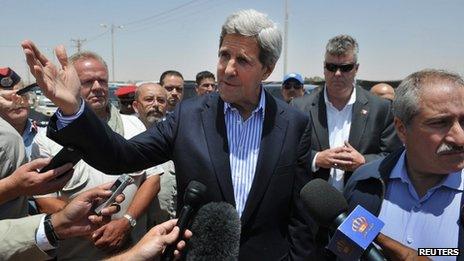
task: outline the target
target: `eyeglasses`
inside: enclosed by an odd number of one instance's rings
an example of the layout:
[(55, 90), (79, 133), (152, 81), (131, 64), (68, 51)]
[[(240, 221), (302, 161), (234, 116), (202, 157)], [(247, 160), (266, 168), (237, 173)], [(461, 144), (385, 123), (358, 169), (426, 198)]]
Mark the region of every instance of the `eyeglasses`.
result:
[(342, 72), (347, 72), (351, 71), (355, 67), (356, 63), (348, 64), (341, 64), (325, 63), (325, 67), (328, 71), (333, 72), (337, 72), (335, 71), (339, 70)]
[(302, 84), (295, 82), (286, 82), (285, 84), (284, 82), (283, 88), (288, 90), (289, 89), (294, 88), (292, 89), (297, 89), (297, 90), (302, 88), (303, 86)]

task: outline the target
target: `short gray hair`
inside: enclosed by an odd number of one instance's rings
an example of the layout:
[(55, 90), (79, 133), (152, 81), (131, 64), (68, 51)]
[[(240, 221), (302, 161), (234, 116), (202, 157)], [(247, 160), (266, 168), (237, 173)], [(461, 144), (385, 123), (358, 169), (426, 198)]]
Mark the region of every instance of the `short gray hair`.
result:
[(88, 51), (82, 51), (84, 52), (79, 52), (74, 54), (68, 58), (68, 61), (74, 65), (78, 60), (90, 59), (94, 59), (98, 61), (103, 65), (108, 72), (108, 67), (106, 63), (101, 56), (94, 52)]
[(220, 46), (222, 45), (224, 37), (228, 34), (238, 34), (246, 36), (256, 37), (260, 50), (259, 59), (264, 66), (274, 66), (278, 59), (279, 59), (282, 47), (282, 36), (280, 31), (274, 22), (267, 17), (267, 15), (252, 9), (242, 10), (232, 14), (226, 20), (222, 27), (220, 39)]
[(401, 120), (406, 127), (410, 125), (414, 117), (419, 113), (421, 97), (420, 94), (421, 90), (432, 84), (447, 83), (454, 87), (464, 87), (464, 80), (460, 75), (443, 70), (431, 69), (426, 69), (414, 73), (406, 77), (400, 84), (396, 90), (395, 100), (393, 102), (393, 115)]
[(357, 62), (358, 58), (359, 47), (357, 41), (352, 37), (351, 36), (342, 34), (343, 35), (338, 35), (334, 37), (329, 40), (326, 46), (326, 56), (327, 54), (331, 55), (336, 56), (346, 55), (352, 52), (354, 56), (354, 61)]

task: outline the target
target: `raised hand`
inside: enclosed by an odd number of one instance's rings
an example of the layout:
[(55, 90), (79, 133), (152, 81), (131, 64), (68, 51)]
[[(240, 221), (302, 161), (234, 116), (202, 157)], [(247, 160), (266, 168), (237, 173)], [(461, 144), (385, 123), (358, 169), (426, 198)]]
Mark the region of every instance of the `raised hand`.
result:
[(42, 90), (45, 96), (49, 98), (54, 104), (58, 106), (65, 115), (73, 115), (78, 111), (81, 99), (80, 96), (80, 87), (81, 85), (77, 73), (72, 64), (68, 63), (68, 59), (65, 48), (61, 45), (55, 48), (55, 53), (62, 68), (58, 68), (40, 52), (34, 43), (30, 40), (26, 40), (22, 43), (22, 47), (31, 72), (36, 79), (37, 83)]
[(16, 95), (17, 90), (1, 90), (0, 88), (0, 109), (3, 110), (7, 110), (16, 108), (20, 106), (23, 101), (23, 100), (20, 95)]

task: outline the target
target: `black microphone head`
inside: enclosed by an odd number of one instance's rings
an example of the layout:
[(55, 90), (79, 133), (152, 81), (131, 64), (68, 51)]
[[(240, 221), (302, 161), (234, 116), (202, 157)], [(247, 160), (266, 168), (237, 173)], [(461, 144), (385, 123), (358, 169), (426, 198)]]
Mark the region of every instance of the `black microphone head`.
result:
[(189, 241), (186, 251), (186, 260), (191, 261), (196, 261), (200, 260), (204, 261), (229, 260), (238, 260), (240, 241), (241, 224), (240, 219), (236, 210), (233, 206), (225, 202), (210, 202), (199, 209), (193, 221), (191, 228), (193, 235)]
[(305, 185), (300, 192), (300, 196), (305, 205), (306, 205), (311, 216), (318, 224), (325, 227), (329, 227), (338, 216), (348, 210), (348, 205), (345, 199), (341, 193), (331, 185), (322, 179), (314, 179)]
[(190, 181), (190, 182), (185, 190), (184, 197), (183, 197), (185, 205), (189, 205), (194, 207), (198, 207), (199, 206), (203, 203), (205, 202), (207, 187), (203, 184), (197, 181), (194, 180)]

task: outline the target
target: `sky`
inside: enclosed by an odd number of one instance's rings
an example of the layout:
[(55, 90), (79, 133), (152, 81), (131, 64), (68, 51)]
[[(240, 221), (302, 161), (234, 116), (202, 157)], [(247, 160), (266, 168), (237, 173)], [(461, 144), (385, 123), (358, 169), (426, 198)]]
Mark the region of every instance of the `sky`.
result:
[[(69, 55), (77, 51), (75, 44), (71, 39), (86, 39), (81, 49), (97, 52), (108, 62), (111, 77), (112, 51), (110, 27), (114, 25), (114, 47), (115, 81), (142, 81), (157, 80), (163, 71), (171, 69), (180, 71), (186, 80), (194, 80), (196, 73), (205, 69), (216, 73), (217, 55), (220, 29), (227, 16), (239, 10), (252, 8), (267, 14), (283, 31), (284, 27), (285, 0), (81, 0), (77, 1), (63, 0), (0, 0), (2, 6), (0, 48), (1, 66), (10, 66), (21, 75), (26, 82), (34, 80), (28, 71), (20, 44), (23, 39), (32, 39), (48, 57), (56, 62), (53, 56), (53, 48), (60, 43), (66, 46)], [(339, 34), (348, 34), (356, 38), (359, 44), (359, 64), (358, 78), (365, 80), (399, 80), (415, 71), (426, 68), (440, 68), (464, 74), (464, 0), (391, 0), (387, 1), (367, 0), (288, 0), (288, 72), (300, 72), (304, 77), (323, 76), (323, 63), (325, 46), (329, 38)], [(284, 76), (282, 54), (269, 80), (280, 81)]]

